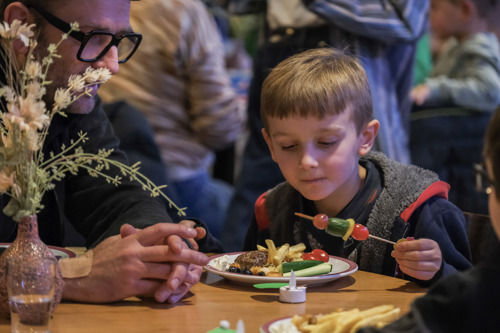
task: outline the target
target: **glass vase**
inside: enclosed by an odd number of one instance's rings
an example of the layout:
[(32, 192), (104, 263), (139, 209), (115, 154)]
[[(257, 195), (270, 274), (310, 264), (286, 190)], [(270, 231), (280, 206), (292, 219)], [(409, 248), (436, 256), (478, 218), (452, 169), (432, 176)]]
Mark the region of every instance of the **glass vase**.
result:
[[(6, 285), (6, 263), (8, 258), (15, 258), (20, 261), (32, 263), (41, 262), (45, 259), (50, 258), (56, 260), (55, 256), (45, 243), (39, 238), (37, 218), (35, 214), (23, 218), (19, 221), (17, 235), (15, 240), (3, 253), (0, 257), (0, 314), (6, 317), (10, 317), (9, 300)], [(51, 305), (51, 313), (54, 312), (62, 297), (64, 282), (59, 268), (57, 265), (56, 283), (53, 301)]]

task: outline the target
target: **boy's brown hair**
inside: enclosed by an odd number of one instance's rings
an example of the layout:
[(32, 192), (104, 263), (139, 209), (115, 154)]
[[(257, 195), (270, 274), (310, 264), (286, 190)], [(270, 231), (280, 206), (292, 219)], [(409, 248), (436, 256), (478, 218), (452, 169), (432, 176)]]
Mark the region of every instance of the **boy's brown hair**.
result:
[[(477, 10), (478, 16), (482, 18), (486, 18), (490, 13), (491, 11), (495, 9), (498, 5), (499, 0), (471, 0), (472, 4), (473, 3)], [(447, 0), (452, 4), (456, 5), (460, 4), (462, 0)]]
[(372, 102), (368, 79), (365, 71), (356, 57), (341, 50), (330, 48), (317, 48), (300, 53), (285, 60), (276, 66), (265, 80), (262, 87), (261, 102), (261, 118), (266, 129), (268, 129), (268, 117), (275, 117), (280, 119), (294, 116), (322, 118), (328, 115), (337, 115), (347, 110), (351, 110), (354, 123), (358, 132), (372, 119)]

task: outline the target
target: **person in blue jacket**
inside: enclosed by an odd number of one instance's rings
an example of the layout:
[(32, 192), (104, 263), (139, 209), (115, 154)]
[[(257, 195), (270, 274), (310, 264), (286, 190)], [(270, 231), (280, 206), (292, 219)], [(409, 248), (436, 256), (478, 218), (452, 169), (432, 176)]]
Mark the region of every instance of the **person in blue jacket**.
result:
[[(428, 286), (442, 276), (471, 267), (470, 254), (464, 215), (456, 206), (447, 200), (448, 184), (439, 180), (434, 172), (411, 165), (405, 165), (390, 159), (380, 152), (370, 152), (381, 123), (372, 118), (372, 102), (366, 73), (357, 58), (345, 52), (328, 47), (303, 52), (280, 63), (264, 81), (261, 98), (261, 115), (264, 125), (262, 132), (274, 160), (279, 166), (286, 181), (263, 194), (256, 202), (254, 218), (246, 236), (244, 249), (249, 250), (255, 249), (257, 244), (265, 244), (265, 239), (272, 239), (277, 245), (305, 243), (308, 251), (319, 248), (333, 255), (348, 258), (356, 262), (361, 270), (402, 277)], [(373, 239), (359, 241), (349, 238), (345, 241), (316, 228), (309, 220), (294, 216), (295, 211), (313, 216), (319, 213), (345, 219), (353, 218), (356, 223), (366, 226), (371, 234), (396, 242), (402, 238), (414, 236), (415, 240), (400, 243), (395, 246)]]

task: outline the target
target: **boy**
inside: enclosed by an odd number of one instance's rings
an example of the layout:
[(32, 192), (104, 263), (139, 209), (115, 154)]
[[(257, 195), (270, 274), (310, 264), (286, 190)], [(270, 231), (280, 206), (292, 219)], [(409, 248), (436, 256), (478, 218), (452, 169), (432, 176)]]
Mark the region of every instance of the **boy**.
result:
[[(451, 276), (437, 283), (426, 295), (415, 300), (412, 305), (409, 313), (390, 325), (380, 330), (369, 327), (358, 332), (368, 333), (381, 332), (387, 333), (406, 332), (455, 332), (500, 332), (500, 322), (497, 317), (500, 312), (500, 286), (498, 279), (500, 272), (500, 243), (496, 242), (489, 249), (489, 260), (466, 272)], [(496, 236), (500, 239), (500, 188), (498, 184), (500, 177), (500, 109), (497, 109), (490, 122), (486, 131), (484, 155), (486, 162), (488, 185), (486, 192), (489, 196), (489, 208), (490, 216)]]
[[(310, 50), (291, 57), (279, 64), (264, 82), (261, 99), (261, 115), (264, 126), (262, 132), (274, 159), (287, 181), (262, 195), (256, 202), (255, 215), (245, 239), (245, 248), (250, 251), (270, 237), (277, 244), (305, 242), (307, 249), (321, 248), (330, 254), (349, 258), (357, 263), (360, 269), (393, 276), (397, 270), (396, 262), (406, 278), (428, 285), (443, 275), (470, 267), (470, 255), (463, 214), (458, 208), (445, 199), (449, 187), (433, 173), (414, 166), (406, 166), (391, 160), (380, 153), (369, 153), (379, 128), (379, 122), (373, 119), (370, 91), (366, 74), (356, 58), (334, 49), (324, 48)], [(396, 241), (404, 237), (412, 236), (418, 240), (398, 244), (394, 251), (393, 246), (376, 240), (356, 241), (351, 238), (345, 241), (315, 228), (311, 222), (294, 216), (295, 211), (311, 215), (323, 213), (331, 217), (352, 218), (358, 223), (366, 226), (373, 235)]]
[(480, 162), (485, 130), (492, 113), (500, 103), (500, 47), (496, 36), (488, 31), (488, 14), (494, 10), (497, 0), (431, 0), (430, 18), (431, 30), (435, 39), (443, 42), (430, 75), (423, 84), (416, 86), (411, 93), (411, 97), (415, 104), (410, 131), (410, 144), (411, 160), (413, 164), (436, 172), (440, 178), (451, 185), (449, 199), (463, 211), (488, 214), (487, 195), (475, 191), (473, 164)]
[(496, 35), (487, 31), (488, 27), (487, 18), (488, 13), (494, 8), (495, 1), (487, 0), (431, 0), (430, 19), (431, 29), (435, 38), (444, 42), (430, 76), (424, 83), (415, 87), (412, 91), (410, 96), (415, 103), (421, 107), (450, 106), (458, 106), (473, 110), (492, 113), (500, 103), (500, 47)]

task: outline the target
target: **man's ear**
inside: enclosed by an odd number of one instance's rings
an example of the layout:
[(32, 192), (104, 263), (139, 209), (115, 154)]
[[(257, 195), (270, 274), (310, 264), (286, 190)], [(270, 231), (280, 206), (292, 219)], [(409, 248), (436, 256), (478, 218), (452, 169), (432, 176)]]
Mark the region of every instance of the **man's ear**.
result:
[[(34, 17), (26, 6), (20, 2), (13, 2), (6, 7), (4, 14), (4, 21), (10, 24), (16, 19), (24, 23), (30, 24), (34, 24)], [(22, 43), (19, 39), (14, 41), (13, 45), (15, 53), (26, 55), (30, 49)]]
[(377, 120), (372, 120), (367, 124), (366, 124), (362, 131), (360, 135), (360, 146), (358, 152), (359, 155), (362, 156), (368, 153), (371, 149), (374, 144), (376, 136), (378, 132), (380, 125), (379, 121)]
[(261, 131), (270, 151), (273, 161), (277, 162), (276, 161), (274, 155), (274, 150), (273, 148), (271, 139), (268, 133), (264, 127)]

